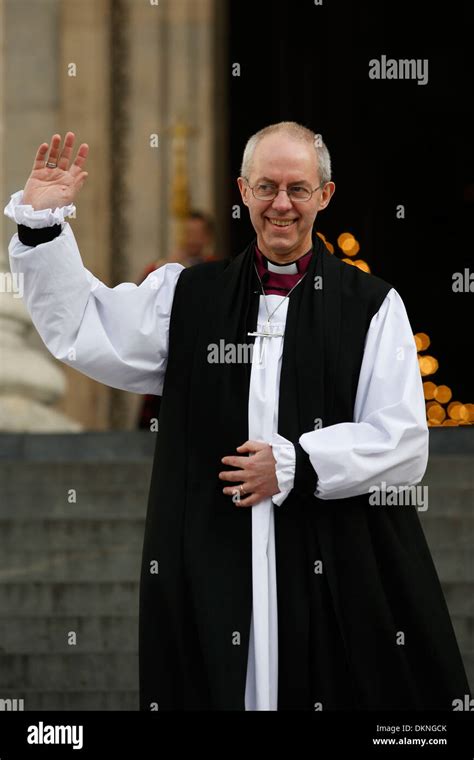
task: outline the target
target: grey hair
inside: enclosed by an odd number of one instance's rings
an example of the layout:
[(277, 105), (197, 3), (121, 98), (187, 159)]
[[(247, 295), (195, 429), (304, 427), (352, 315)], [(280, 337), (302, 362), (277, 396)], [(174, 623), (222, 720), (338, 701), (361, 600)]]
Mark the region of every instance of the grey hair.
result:
[(320, 135), (301, 125), (296, 122), (290, 121), (283, 121), (263, 128), (250, 137), (246, 144), (243, 155), (240, 173), (242, 177), (248, 178), (250, 174), (255, 148), (261, 140), (266, 136), (277, 133), (282, 133), (288, 136), (314, 146), (318, 161), (318, 167), (321, 184), (331, 181), (331, 160), (329, 152)]

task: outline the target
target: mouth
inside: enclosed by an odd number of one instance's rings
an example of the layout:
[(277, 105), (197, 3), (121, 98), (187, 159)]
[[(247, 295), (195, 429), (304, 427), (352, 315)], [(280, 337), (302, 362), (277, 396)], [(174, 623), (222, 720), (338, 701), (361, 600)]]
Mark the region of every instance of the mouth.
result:
[(275, 218), (265, 217), (266, 221), (273, 227), (280, 229), (288, 229), (294, 225), (297, 221), (297, 219), (281, 219)]

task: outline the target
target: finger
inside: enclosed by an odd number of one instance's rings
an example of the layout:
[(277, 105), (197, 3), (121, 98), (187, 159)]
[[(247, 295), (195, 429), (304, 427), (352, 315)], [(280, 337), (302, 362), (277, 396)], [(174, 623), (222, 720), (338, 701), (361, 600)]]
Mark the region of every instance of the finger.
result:
[(240, 456), (231, 455), (222, 458), (221, 461), (224, 464), (236, 467), (245, 468), (248, 464), (248, 457), (244, 457)]
[(82, 171), (84, 165), (89, 151), (89, 145), (83, 142), (80, 146), (77, 152), (75, 160), (71, 167), (70, 171), (71, 175), (75, 176)]
[(54, 134), (51, 140), (49, 154), (47, 161), (53, 163), (57, 164), (61, 140), (61, 136), (58, 134)]
[(233, 495), (237, 490), (242, 498), (246, 495), (252, 494), (254, 490), (250, 483), (244, 481), (237, 486), (235, 485), (230, 486), (226, 486), (221, 490), (227, 495)]
[(75, 186), (76, 192), (80, 190), (88, 176), (88, 172), (83, 172), (80, 176), (79, 174), (79, 179), (76, 181)]
[(243, 491), (240, 490), (240, 484), (236, 489), (235, 485), (231, 486), (227, 486), (222, 489), (222, 491), (225, 495), (232, 496), (237, 493), (240, 494), (240, 498), (242, 499), (247, 496), (251, 495), (252, 491), (250, 489), (250, 485), (246, 487), (243, 483)]
[(45, 166), (46, 155), (49, 147), (49, 143), (42, 143), (39, 147), (34, 160), (33, 164), (32, 171), (43, 169)]
[(241, 498), (232, 503), (237, 507), (248, 507), (253, 506), (259, 502), (260, 498), (257, 494), (251, 494), (243, 498)]
[(245, 480), (244, 479), (247, 474), (242, 471), (234, 470), (236, 471), (224, 471), (219, 473), (219, 478), (222, 480), (232, 482)]
[(256, 452), (261, 450), (269, 444), (261, 442), (249, 440), (240, 446), (238, 446), (236, 450), (242, 452)]
[(67, 132), (64, 141), (64, 145), (59, 158), (57, 162), (60, 169), (67, 171), (69, 167), (70, 160), (72, 153), (73, 145), (75, 140), (75, 136), (73, 132)]

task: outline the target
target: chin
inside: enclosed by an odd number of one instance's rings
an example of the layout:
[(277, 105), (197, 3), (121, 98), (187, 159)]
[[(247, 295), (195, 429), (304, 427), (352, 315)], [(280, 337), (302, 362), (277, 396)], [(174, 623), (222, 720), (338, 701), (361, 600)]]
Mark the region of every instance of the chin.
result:
[(275, 251), (279, 251), (286, 252), (291, 249), (298, 245), (299, 241), (295, 238), (291, 239), (283, 239), (276, 234), (276, 235), (268, 237), (268, 236), (263, 238), (265, 244), (270, 248)]

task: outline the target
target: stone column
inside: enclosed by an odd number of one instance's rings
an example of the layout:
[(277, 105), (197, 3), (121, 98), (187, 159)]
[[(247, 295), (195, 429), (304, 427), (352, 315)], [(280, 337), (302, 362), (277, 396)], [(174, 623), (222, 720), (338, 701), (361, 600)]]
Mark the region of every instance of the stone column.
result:
[[(16, 33), (9, 26), (10, 15), (6, 12), (12, 9), (12, 4), (0, 0), (0, 180), (2, 206), (0, 216), (0, 431), (15, 432), (32, 431), (37, 432), (78, 431), (81, 426), (50, 406), (61, 397), (65, 390), (64, 374), (44, 350), (38, 351), (30, 345), (27, 338), (31, 325), (29, 317), (21, 300), (22, 282), (14, 282), (9, 269), (6, 241), (16, 230), (3, 214), (3, 208), (12, 190), (10, 186), (6, 188), (4, 170), (7, 153), (6, 139), (14, 136), (5, 128), (5, 117), (8, 111), (5, 93), (6, 45), (8, 33)], [(33, 160), (34, 144), (31, 144), (31, 165)], [(26, 9), (22, 3), (22, 13)]]
[[(112, 6), (111, 0), (59, 0), (58, 15), (55, 44), (58, 54), (56, 79), (54, 84), (57, 88), (57, 122), (53, 130), (63, 135), (70, 130), (76, 134), (75, 152), (82, 141), (89, 144), (89, 153), (86, 165), (89, 176), (77, 199), (77, 217), (71, 223), (84, 264), (91, 272), (108, 286), (113, 286), (110, 267), (115, 254), (111, 242), (111, 230), (122, 210), (114, 208), (111, 198), (111, 153), (114, 149), (114, 127), (110, 112), (111, 85), (114, 75), (111, 65), (110, 47), (115, 43), (110, 35)], [(87, 430), (106, 430), (110, 428), (111, 415), (110, 402), (112, 392), (110, 388), (78, 372), (71, 367), (64, 367), (68, 384), (68, 391), (60, 407), (67, 414), (78, 418)], [(34, 3), (42, 7), (44, 1)]]
[[(227, 158), (222, 135), (225, 130), (225, 100), (222, 82), (223, 72), (217, 70), (218, 51), (223, 49), (225, 18), (218, 10), (223, 0), (161, 0), (157, 3), (120, 0), (127, 13), (126, 75), (122, 95), (128, 106), (128, 124), (117, 124), (125, 144), (124, 203), (120, 205), (127, 229), (125, 278), (137, 282), (146, 265), (158, 260), (165, 260), (175, 247), (175, 227), (172, 208), (172, 188), (176, 170), (173, 140), (176, 124), (183, 123), (189, 131), (186, 153), (191, 206), (215, 215), (222, 211), (224, 192), (221, 170)], [(115, 398), (121, 395), (126, 411), (123, 421), (125, 425), (133, 426), (141, 399), (135, 395), (113, 392)], [(227, 255), (222, 249), (222, 220), (218, 219), (217, 253)], [(158, 147), (152, 139), (158, 135)]]

